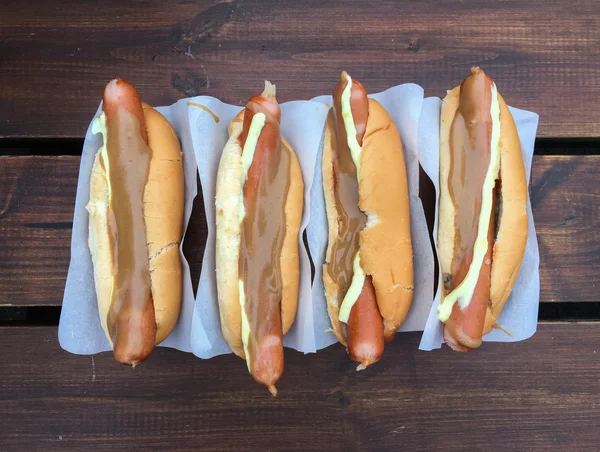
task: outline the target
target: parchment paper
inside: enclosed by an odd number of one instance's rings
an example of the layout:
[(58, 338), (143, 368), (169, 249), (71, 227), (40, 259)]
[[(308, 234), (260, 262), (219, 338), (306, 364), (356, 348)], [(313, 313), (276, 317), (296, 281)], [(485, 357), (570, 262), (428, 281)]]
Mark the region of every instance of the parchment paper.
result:
[[(511, 336), (497, 329), (484, 336), (483, 341), (500, 342), (511, 342), (523, 340), (532, 336), (536, 332), (539, 301), (539, 253), (530, 201), (527, 206), (529, 223), (527, 244), (521, 269), (512, 292), (497, 322), (513, 334)], [(436, 190), (436, 198), (434, 240), (437, 247), (437, 224), (439, 204), (439, 126), (441, 102), (440, 98), (427, 98), (424, 102), (419, 125), (419, 159), (424, 170), (433, 182)], [(515, 120), (520, 140), (528, 184), (529, 182), (534, 145), (539, 116), (535, 113), (509, 107)], [(429, 314), (419, 347), (422, 350), (431, 350), (440, 347), (443, 342), (443, 325), (437, 318), (437, 309), (439, 305), (442, 277), (440, 272), (437, 292)]]

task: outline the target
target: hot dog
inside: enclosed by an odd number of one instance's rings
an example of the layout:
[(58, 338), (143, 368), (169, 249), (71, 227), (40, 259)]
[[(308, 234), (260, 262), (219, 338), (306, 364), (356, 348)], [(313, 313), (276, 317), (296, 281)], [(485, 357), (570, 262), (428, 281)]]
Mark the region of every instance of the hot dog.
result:
[(389, 115), (377, 101), (369, 99), (362, 84), (343, 72), (333, 94), (333, 105), (327, 118), (322, 166), (329, 234), (328, 247), (323, 272), (326, 300), (333, 331), (341, 343), (345, 345), (351, 358), (360, 364), (358, 370), (362, 369), (379, 360), (383, 352), (384, 340), (391, 340), (406, 317), (412, 300), (413, 287), (412, 247), (410, 233), (409, 201), (406, 171), (399, 132)]
[(182, 156), (177, 136), (166, 119), (149, 105), (141, 102), (135, 88), (121, 79), (114, 79), (106, 86), (103, 97), (103, 112), (94, 120), (92, 132), (102, 134), (103, 142), (95, 157), (90, 180), (90, 197), (86, 208), (89, 214), (89, 236), (88, 243), (93, 263), (95, 286), (101, 323), (117, 361), (135, 366), (147, 358), (155, 346), (166, 338), (174, 327), (179, 314), (182, 290), (181, 269), (179, 247), (183, 231), (184, 183)]
[(527, 203), (527, 186), (519, 139), (514, 120), (505, 102), (498, 92), (493, 81), (480, 68), (473, 68), (470, 75), (460, 85), (448, 93), (442, 104), (440, 135), (440, 193), (438, 235), (438, 250), (444, 282), (438, 316), (444, 323), (444, 341), (456, 351), (468, 351), (481, 346), (483, 336), (492, 330), (517, 278), (525, 250), (528, 232)]
[(229, 138), (220, 160), (216, 185), (216, 266), (217, 288), (222, 332), (233, 352), (245, 359), (250, 373), (257, 382), (267, 386), (273, 395), (278, 394), (275, 385), (282, 373), (284, 365), (283, 338), (294, 321), (298, 300), (299, 270), (298, 237), (303, 205), (303, 182), (299, 164), (294, 151), (280, 133), (281, 111), (276, 99), (275, 86), (266, 81), (263, 93), (250, 99), (245, 107), (229, 125)]

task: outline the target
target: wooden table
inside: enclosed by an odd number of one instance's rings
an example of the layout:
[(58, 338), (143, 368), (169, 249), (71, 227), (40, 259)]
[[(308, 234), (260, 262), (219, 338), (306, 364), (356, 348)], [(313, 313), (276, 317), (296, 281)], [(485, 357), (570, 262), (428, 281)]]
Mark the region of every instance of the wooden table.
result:
[[(597, 450), (600, 439), (600, 155), (600, 2), (574, 0), (536, 1), (298, 1), (224, 2), (160, 0), (87, 2), (30, 0), (0, 3), (0, 442), (0, 450), (293, 450)], [(430, 353), (417, 351), (419, 334), (401, 334), (388, 346), (382, 362), (358, 374), (339, 345), (309, 356), (286, 350), (286, 370), (276, 400), (252, 382), (240, 360), (230, 355), (204, 361), (173, 350), (158, 349), (145, 364), (135, 370), (117, 365), (109, 353), (87, 358), (62, 352), (57, 341), (57, 323), (69, 260), (69, 246), (80, 151), (85, 130), (98, 103), (105, 82), (120, 75), (137, 86), (144, 99), (155, 105), (167, 105), (184, 96), (207, 94), (241, 105), (268, 78), (277, 84), (282, 101), (307, 98), (330, 91), (340, 69), (346, 69), (375, 92), (406, 81), (423, 85), (427, 96), (441, 96), (461, 81), (472, 65), (481, 65), (494, 79), (509, 104), (541, 114), (530, 190), (541, 255), (541, 303), (538, 333), (525, 343), (485, 345), (475, 353), (457, 354), (445, 349)], [(197, 283), (206, 234), (201, 196), (197, 197), (185, 251)]]

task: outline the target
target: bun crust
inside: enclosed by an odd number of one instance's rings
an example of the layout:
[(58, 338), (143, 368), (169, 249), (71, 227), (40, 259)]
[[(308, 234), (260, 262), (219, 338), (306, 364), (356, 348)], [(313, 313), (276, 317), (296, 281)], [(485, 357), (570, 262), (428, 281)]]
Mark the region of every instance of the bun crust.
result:
[[(440, 198), (438, 220), (438, 257), (440, 261), (441, 272), (445, 279), (450, 272), (454, 252), (455, 234), (455, 209), (447, 187), (448, 187), (450, 164), (450, 130), (457, 110), (459, 106), (460, 92), (460, 86), (459, 86), (448, 92), (442, 102), (440, 122), (440, 144), (439, 167)], [(446, 293), (445, 285), (442, 284), (442, 300)]]
[[(239, 144), (238, 138), (242, 131), (244, 109), (229, 124), (228, 129), (230, 136), (223, 151), (218, 168), (216, 187), (216, 273), (219, 308), (222, 333), (234, 353), (243, 358), (245, 357), (242, 341), (241, 324), (241, 308), (239, 300), (239, 250), (241, 238), (241, 227), (238, 216), (240, 204), (243, 200), (242, 184), (236, 183), (244, 176), (241, 162), (242, 148)], [(295, 318), (298, 302), (299, 280), (299, 246), (298, 237), (302, 215), (304, 186), (300, 166), (295, 153), (287, 141), (282, 137), (281, 144), (282, 150), (287, 149), (291, 154), (289, 190), (284, 208), (286, 219), (286, 234), (283, 241), (280, 261), (283, 285), (282, 290), (282, 327), (284, 335), (288, 332)]]
[(114, 283), (114, 266), (112, 252), (112, 245), (109, 238), (108, 229), (108, 216), (109, 194), (108, 182), (104, 158), (99, 150), (95, 157), (90, 179), (90, 198), (86, 208), (88, 212), (89, 224), (88, 246), (91, 254), (94, 271), (94, 280), (101, 325), (112, 348), (112, 339), (109, 334), (107, 323), (111, 302)]
[(176, 324), (180, 310), (182, 295), (182, 271), (179, 250), (183, 233), (184, 197), (184, 179), (183, 158), (178, 139), (171, 125), (162, 115), (147, 104), (142, 103), (147, 130), (149, 146), (152, 151), (152, 159), (150, 163), (148, 179), (144, 193), (144, 211), (150, 263), (150, 272), (151, 284), (157, 328), (156, 333), (156, 344), (160, 343), (166, 339)]
[[(369, 98), (369, 114), (360, 157), (359, 208), (368, 216), (367, 225), (360, 233), (359, 239), (362, 267), (366, 274), (372, 276), (379, 310), (384, 320), (384, 335), (390, 340), (405, 319), (411, 304), (413, 293), (413, 270), (408, 187), (404, 157), (399, 132), (386, 110), (375, 100)], [(333, 190), (333, 150), (337, 145), (334, 123), (333, 110), (330, 110), (326, 127), (323, 157), (323, 180), (329, 229), (329, 243), (325, 262), (330, 262), (332, 244), (337, 234), (337, 215)], [(346, 344), (344, 330), (338, 319), (339, 310), (338, 287), (330, 277), (324, 265), (324, 276), (325, 294), (333, 331), (342, 343)]]
[(528, 216), (527, 211), (528, 193), (526, 177), (519, 137), (514, 120), (503, 98), (499, 95), (501, 126), (500, 149), (500, 173), (501, 181), (499, 219), (498, 231), (493, 251), (491, 278), (490, 304), (487, 310), (483, 334), (491, 331), (511, 292), (520, 270), (525, 251), (528, 234)]

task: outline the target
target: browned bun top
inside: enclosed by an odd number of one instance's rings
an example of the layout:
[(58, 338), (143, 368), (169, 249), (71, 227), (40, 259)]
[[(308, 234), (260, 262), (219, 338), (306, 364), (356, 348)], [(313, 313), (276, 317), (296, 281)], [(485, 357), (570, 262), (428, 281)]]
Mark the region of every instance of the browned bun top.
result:
[(384, 321), (386, 339), (392, 337), (405, 319), (411, 305), (413, 294), (413, 258), (410, 228), (410, 210), (407, 178), (401, 139), (397, 128), (388, 113), (376, 100), (369, 99), (369, 118), (362, 148), (359, 193), (359, 208), (368, 215), (367, 225), (360, 235), (361, 264), (366, 274), (371, 275), (375, 289), (378, 306)]
[(170, 333), (178, 320), (182, 296), (182, 273), (179, 249), (183, 232), (184, 200), (184, 177), (183, 158), (178, 139), (171, 125), (164, 116), (145, 103), (142, 103), (148, 137), (148, 144), (152, 151), (148, 180), (144, 193), (144, 210), (150, 265), (150, 276), (157, 328), (156, 335), (156, 344), (161, 343)]
[(490, 304), (487, 311), (483, 335), (491, 331), (511, 292), (520, 270), (526, 246), (528, 234), (528, 216), (527, 211), (528, 193), (526, 177), (519, 137), (515, 122), (503, 98), (498, 94), (500, 109), (501, 128), (500, 145), (500, 190), (496, 240), (494, 245), (492, 262)]

